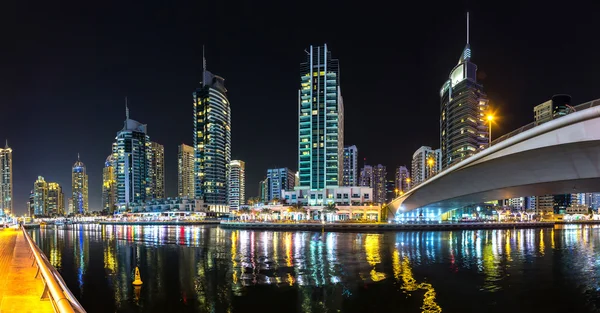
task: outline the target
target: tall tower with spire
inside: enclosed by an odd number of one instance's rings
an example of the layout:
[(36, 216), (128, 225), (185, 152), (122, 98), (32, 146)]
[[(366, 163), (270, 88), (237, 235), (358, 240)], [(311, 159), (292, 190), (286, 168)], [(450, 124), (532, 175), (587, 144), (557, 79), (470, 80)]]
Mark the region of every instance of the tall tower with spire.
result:
[(116, 185), (115, 205), (119, 211), (125, 211), (133, 205), (140, 205), (150, 198), (151, 190), (151, 172), (150, 168), (151, 162), (151, 146), (150, 138), (147, 134), (147, 126), (131, 119), (126, 99), (126, 118), (123, 129), (118, 132), (113, 145), (112, 163)]
[(467, 33), (466, 44), (456, 66), (451, 71), (448, 79), (443, 85), (440, 91), (441, 102), (440, 111), (440, 138), (443, 169), (465, 159), (488, 146), (488, 125), (485, 120), (485, 116), (488, 110), (488, 100), (481, 84), (476, 79), (477, 66), (471, 62), (471, 51), (469, 33), (469, 13), (467, 13)]
[(231, 110), (223, 78), (213, 74), (206, 69), (206, 63), (203, 51), (203, 63), (201, 87), (197, 88), (193, 93), (194, 111), (194, 152), (195, 156), (194, 173), (195, 198), (204, 201), (208, 206), (209, 211), (217, 215), (227, 214), (229, 211), (228, 196), (231, 154)]
[(86, 214), (89, 212), (88, 193), (88, 176), (86, 172), (86, 168), (84, 164), (80, 159), (79, 153), (78, 152), (77, 159), (72, 168), (72, 193), (73, 209), (75, 214)]
[(13, 213), (13, 183), (12, 160), (12, 149), (8, 145), (8, 141), (7, 139), (4, 148), (0, 148), (0, 216), (3, 216), (8, 213), (9, 214)]

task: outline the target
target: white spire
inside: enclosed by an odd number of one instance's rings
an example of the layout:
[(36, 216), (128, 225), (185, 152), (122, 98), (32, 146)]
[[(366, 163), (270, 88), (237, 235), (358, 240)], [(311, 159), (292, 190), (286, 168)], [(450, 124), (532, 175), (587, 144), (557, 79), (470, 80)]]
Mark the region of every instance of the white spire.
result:
[(469, 44), (469, 31), (470, 31), (469, 27), (470, 29), (469, 24), (469, 12), (467, 12), (467, 30), (466, 35), (467, 33), (467, 38), (466, 43)]
[(205, 81), (206, 63), (205, 52), (204, 44), (203, 47), (202, 53), (203, 51), (202, 58), (203, 65), (202, 72), (202, 86), (206, 86)]
[(127, 96), (125, 97), (126, 111), (126, 118), (128, 121), (129, 117), (129, 113), (128, 104)]
[(80, 161), (80, 155), (78, 152), (77, 156), (77, 160)]

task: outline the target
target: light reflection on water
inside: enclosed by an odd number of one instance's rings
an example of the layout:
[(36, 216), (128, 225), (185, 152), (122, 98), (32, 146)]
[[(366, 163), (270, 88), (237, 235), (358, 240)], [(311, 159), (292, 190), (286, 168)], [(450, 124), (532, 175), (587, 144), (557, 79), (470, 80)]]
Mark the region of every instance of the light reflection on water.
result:
[[(554, 229), (530, 229), (435, 232), (340, 233), (326, 232), (283, 232), (232, 230), (203, 226), (122, 226), (76, 225), (65, 228), (51, 227), (33, 231), (33, 236), (88, 312), (253, 312), (370, 312), (378, 310), (413, 312), (466, 312), (473, 310), (491, 312), (529, 312), (543, 309), (547, 312), (577, 311), (590, 312), (600, 308), (600, 227), (568, 225)], [(131, 286), (133, 269), (139, 265), (144, 285), (136, 290)], [(527, 301), (519, 301), (526, 293)]]

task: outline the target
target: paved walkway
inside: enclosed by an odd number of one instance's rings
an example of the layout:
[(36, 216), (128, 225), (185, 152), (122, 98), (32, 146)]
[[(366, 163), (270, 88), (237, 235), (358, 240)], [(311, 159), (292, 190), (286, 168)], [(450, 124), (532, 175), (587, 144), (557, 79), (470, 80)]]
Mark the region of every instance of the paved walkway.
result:
[(20, 230), (8, 229), (0, 230), (0, 313), (27, 312), (54, 312), (50, 300), (40, 300), (43, 290), (44, 284), (41, 278), (41, 275), (36, 278), (37, 266), (32, 266), (33, 261), (30, 257), (30, 249), (24, 236)]

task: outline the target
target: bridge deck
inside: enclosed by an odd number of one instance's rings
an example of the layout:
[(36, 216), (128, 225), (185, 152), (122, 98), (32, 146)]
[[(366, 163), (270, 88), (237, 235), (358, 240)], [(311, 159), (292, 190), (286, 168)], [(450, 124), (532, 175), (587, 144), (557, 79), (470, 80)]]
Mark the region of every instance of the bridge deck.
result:
[(50, 300), (40, 300), (44, 286), (41, 275), (35, 278), (37, 267), (32, 265), (33, 261), (30, 257), (31, 254), (30, 249), (25, 238), (20, 230), (8, 229), (4, 230), (0, 230), (0, 312), (4, 313), (21, 312), (54, 312)]

